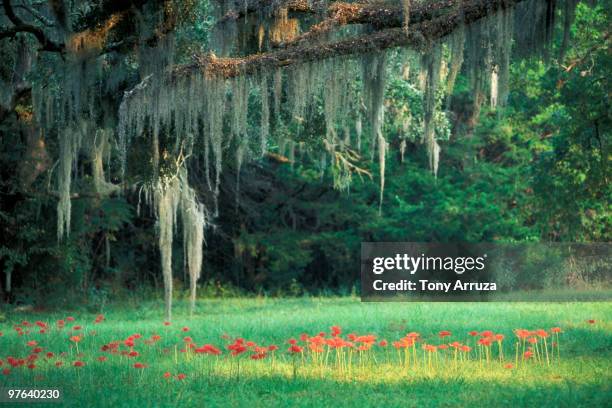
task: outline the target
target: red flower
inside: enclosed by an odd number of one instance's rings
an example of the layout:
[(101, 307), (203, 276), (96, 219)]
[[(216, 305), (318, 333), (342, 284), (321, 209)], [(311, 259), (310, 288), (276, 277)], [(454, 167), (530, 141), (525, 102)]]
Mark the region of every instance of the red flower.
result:
[(164, 378), (169, 378), (171, 377), (171, 373), (169, 372), (165, 372), (163, 375)]
[(451, 332), (449, 331), (440, 331), (439, 333), (439, 337), (442, 338), (446, 337), (451, 336)]
[(465, 345), (461, 347), (461, 351), (465, 352), (469, 352), (471, 351), (471, 347), (470, 347), (466, 345)]
[(376, 341), (376, 336), (372, 335), (362, 335), (364, 336), (359, 336), (354, 340), (357, 342), (365, 343), (366, 344), (371, 345), (375, 343)]
[(133, 367), (137, 369), (141, 369), (146, 368), (146, 365), (142, 363), (138, 363), (140, 362), (136, 363), (135, 363)]
[(73, 366), (77, 367), (81, 367), (85, 366), (85, 363), (81, 361), (75, 361), (73, 364)]
[(98, 361), (103, 362), (107, 360), (107, 357), (105, 356), (100, 356), (96, 359), (98, 359)]
[(554, 327), (549, 330), (553, 333), (559, 333), (561, 332), (561, 328), (557, 327)]
[(9, 370), (11, 369), (6, 368), (2, 370), (2, 374), (5, 375), (9, 375), (11, 371)]
[(101, 314), (96, 317), (95, 322), (96, 324), (101, 322), (106, 318)]
[(483, 337), (491, 337), (493, 336), (493, 332), (489, 330), (485, 331), (483, 331), (480, 335)]
[(182, 330), (184, 332), (188, 332), (190, 329), (187, 327), (183, 327)]
[(34, 353), (38, 353), (42, 352), (43, 349), (41, 347), (37, 347), (33, 349), (32, 352)]
[(536, 337), (531, 337), (527, 339), (528, 342), (532, 344), (538, 343), (536, 342), (538, 341)]
[(54, 353), (52, 352), (47, 352), (46, 355), (47, 358), (51, 358), (54, 357)]
[(63, 365), (63, 362), (59, 361), (58, 361), (55, 363), (56, 367), (59, 367)]
[(305, 333), (304, 333), (300, 335), (300, 339), (302, 342), (306, 342), (309, 338), (309, 335)]
[(299, 353), (303, 352), (303, 348), (294, 344), (287, 350), (291, 353), (296, 354), (294, 353)]
[(297, 344), (297, 340), (293, 339), (289, 339), (288, 342), (290, 345), (294, 345)]
[(505, 336), (502, 334), (497, 334), (494, 336), (496, 341), (500, 342), (504, 340)]
[(186, 343), (191, 343), (193, 341), (191, 337), (187, 336), (185, 337), (184, 337), (183, 341)]
[(236, 339), (236, 341), (228, 346), (227, 347), (231, 352), (232, 356), (237, 356), (247, 351), (247, 347), (246, 347), (241, 343), (243, 343), (243, 339)]
[(264, 352), (260, 353), (252, 354), (250, 357), (251, 359), (256, 360), (262, 359), (266, 357), (266, 353)]
[(524, 358), (527, 359), (531, 358), (534, 355), (533, 352), (529, 351), (526, 351), (524, 354)]
[(11, 357), (10, 357), (6, 359), (13, 367), (17, 367), (22, 366), (25, 364), (25, 360), (23, 359), (14, 359)]
[(233, 356), (237, 356), (247, 351), (247, 348), (241, 345), (238, 345), (237, 347), (233, 349), (231, 353)]
[(209, 344), (206, 344), (201, 347), (195, 349), (194, 351), (197, 353), (209, 354), (213, 355), (217, 355), (221, 354), (221, 350)]
[(140, 354), (136, 351), (132, 351), (127, 355), (130, 357), (136, 357)]
[(77, 325), (73, 327), (72, 330), (77, 331), (82, 329), (83, 328), (79, 325)]
[(403, 348), (407, 348), (409, 345), (407, 341), (404, 340), (406, 339), (402, 339), (399, 341), (395, 341), (392, 343), (394, 348), (398, 349)]
[(134, 341), (130, 339), (124, 341), (125, 346), (130, 347), (134, 347)]
[(442, 350), (448, 349), (448, 345), (444, 344), (442, 344), (437, 347)]
[(384, 347), (385, 347), (389, 344), (388, 343), (387, 341), (383, 339), (383, 341), (382, 339), (379, 343), (379, 346)]
[(478, 340), (478, 344), (485, 346), (490, 346), (492, 341), (492, 338), (490, 337), (483, 337)]
[(332, 337), (336, 337), (341, 334), (342, 331), (340, 327), (338, 326), (332, 326), (331, 329), (331, 335)]
[(517, 338), (518, 337), (521, 339), (525, 339), (531, 335), (530, 330), (518, 329), (516, 331)]
[(76, 343), (80, 342), (82, 337), (74, 335), (76, 336), (72, 336), (71, 335), (70, 340)]
[(27, 344), (27, 346), (32, 347), (38, 346), (37, 345), (38, 343), (36, 341), (32, 340), (33, 341), (28, 341)]
[(509, 369), (515, 368), (514, 367), (514, 365), (510, 363), (509, 363), (505, 365), (504, 368)]
[(278, 346), (274, 345), (270, 345), (269, 347), (268, 345), (268, 351), (272, 352), (278, 350)]
[(470, 331), (468, 334), (473, 337), (477, 336), (478, 334), (478, 332), (476, 331)]
[(591, 319), (590, 319), (586, 321), (590, 324), (595, 324), (596, 322), (595, 320)]
[(163, 326), (170, 326), (171, 324), (171, 322), (167, 321), (166, 320), (163, 324), (165, 325)]
[(71, 316), (67, 316), (65, 320), (69, 322), (75, 321), (75, 318)]
[(181, 373), (177, 375), (177, 379), (180, 380), (182, 380), (186, 378), (186, 375), (182, 373)]
[(27, 366), (29, 369), (35, 369), (36, 367), (36, 365), (32, 363)]

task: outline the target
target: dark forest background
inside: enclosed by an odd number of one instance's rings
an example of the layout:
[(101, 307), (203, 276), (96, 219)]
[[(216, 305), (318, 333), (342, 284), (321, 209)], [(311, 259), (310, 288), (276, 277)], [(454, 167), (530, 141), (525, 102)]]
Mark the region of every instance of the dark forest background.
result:
[[(359, 279), (359, 257), (361, 241), (572, 242), (610, 242), (611, 232), (610, 134), (612, 117), (609, 80), (612, 64), (609, 48), (609, 1), (595, 5), (587, 3), (578, 5), (568, 48), (562, 50), (563, 31), (559, 26), (548, 61), (526, 58), (512, 62), (508, 107), (473, 112), (468, 78), (461, 74), (448, 105), (449, 140), (443, 142), (437, 180), (427, 168), (427, 158), (419, 139), (401, 139), (402, 125), (393, 113), (405, 105), (414, 112), (422, 111), (420, 95), (401, 76), (399, 62), (389, 64), (388, 70), (399, 73), (388, 81), (385, 94), (386, 118), (384, 130), (390, 145), (396, 145), (387, 161), (387, 180), (381, 215), (378, 206), (378, 183), (355, 176), (347, 192), (334, 189), (332, 174), (321, 172), (320, 163), (295, 153), (295, 158), (272, 154), (246, 161), (240, 169), (240, 187), (237, 191), (237, 166), (231, 156), (224, 163), (219, 215), (207, 229), (200, 295), (219, 296), (249, 293), (296, 295), (307, 293), (351, 293)], [(0, 271), (12, 273), (12, 292), (7, 295), (5, 279), (0, 286), (3, 298), (12, 302), (50, 304), (77, 301), (97, 303), (150, 291), (162, 285), (154, 215), (145, 209), (138, 214), (139, 196), (133, 192), (101, 199), (84, 193), (73, 200), (71, 236), (57, 243), (56, 197), (44, 193), (52, 164), (45, 152), (28, 142), (28, 135), (19, 129), (17, 115), (3, 117), (0, 126)], [(175, 241), (174, 274), (179, 297), (187, 284), (180, 233)], [(317, 136), (325, 131), (322, 107), (309, 121), (305, 134)], [(204, 176), (195, 163), (189, 171), (193, 187), (204, 192)], [(88, 191), (87, 157), (82, 158), (77, 191)], [(205, 23), (184, 34), (207, 41), (207, 27)], [(364, 158), (361, 166), (377, 175), (377, 164)], [(46, 169), (28, 180), (29, 169), (40, 165)], [(2, 60), (0, 68), (7, 70), (12, 61)], [(42, 187), (23, 189), (24, 182)], [(58, 148), (51, 144), (44, 148), (54, 151)], [(134, 163), (141, 159), (137, 155), (129, 159)]]

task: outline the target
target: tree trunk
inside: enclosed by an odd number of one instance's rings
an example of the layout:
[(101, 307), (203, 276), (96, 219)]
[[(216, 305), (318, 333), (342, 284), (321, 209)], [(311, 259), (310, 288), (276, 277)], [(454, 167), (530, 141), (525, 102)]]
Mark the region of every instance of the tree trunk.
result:
[(5, 290), (8, 296), (9, 295), (10, 295), (12, 287), (12, 270), (6, 270), (5, 273)]
[[(172, 298), (173, 286), (171, 270), (171, 264), (170, 267), (170, 275), (166, 271), (166, 264), (165, 266), (166, 259), (163, 259), (164, 267), (163, 265), (164, 271), (163, 275), (164, 289), (165, 313), (165, 317), (166, 321), (170, 321), (172, 316)], [(166, 258), (163, 256), (162, 254), (162, 258)]]
[(194, 275), (190, 276), (190, 316), (193, 316), (195, 311), (196, 301), (197, 283), (197, 279)]

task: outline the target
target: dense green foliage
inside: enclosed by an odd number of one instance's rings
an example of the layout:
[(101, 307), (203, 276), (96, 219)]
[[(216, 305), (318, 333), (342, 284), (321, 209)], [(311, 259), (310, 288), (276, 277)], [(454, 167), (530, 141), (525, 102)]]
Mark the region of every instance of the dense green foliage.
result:
[[(203, 280), (212, 295), (233, 286), (242, 290), (297, 294), (324, 288), (349, 292), (357, 279), (361, 241), (609, 241), (611, 228), (610, 207), (611, 187), (609, 171), (611, 134), (609, 24), (609, 0), (595, 7), (579, 4), (568, 50), (561, 50), (561, 29), (547, 63), (535, 58), (517, 59), (512, 63), (510, 103), (503, 109), (482, 108), (474, 128), (470, 128), (472, 99), (467, 76), (460, 75), (447, 113), (435, 121), (439, 134), (449, 134), (448, 140), (441, 140), (442, 152), (437, 180), (427, 168), (427, 158), (421, 142), (423, 109), (420, 92), (401, 79), (398, 56), (387, 69), (394, 72), (385, 90), (386, 120), (383, 128), (389, 143), (397, 147), (404, 143), (406, 153), (389, 155), (382, 213), (378, 215), (378, 165), (362, 157), (357, 164), (373, 175), (373, 180), (353, 176), (348, 191), (335, 191), (333, 174), (321, 172), (320, 163), (309, 156), (288, 164), (269, 157), (248, 162), (239, 170), (232, 159), (225, 161), (219, 218), (207, 232)], [(26, 134), (8, 119), (1, 124), (0, 159), (2, 178), (0, 265), (3, 273), (12, 273), (15, 300), (27, 303), (46, 298), (56, 290), (64, 291), (65, 284), (79, 289), (74, 295), (101, 304), (110, 296), (119, 296), (145, 282), (158, 286), (161, 278), (153, 215), (145, 207), (139, 214), (140, 197), (135, 193), (101, 199), (87, 194), (93, 182), (83, 168), (78, 191), (83, 193), (72, 204), (73, 225), (69, 238), (56, 242), (56, 197), (26, 193), (20, 187), (19, 170), (27, 153)], [(300, 132), (309, 143), (320, 142), (326, 130), (321, 105), (303, 129), (276, 122), (273, 132)], [(198, 23), (182, 34), (180, 48), (196, 41), (205, 42), (210, 21), (198, 18)], [(175, 278), (187, 282), (181, 251), (175, 251)], [(134, 168), (148, 163), (146, 145), (133, 155)], [(205, 184), (196, 164), (190, 173), (196, 188)], [(50, 179), (49, 171), (35, 180), (41, 192)], [(407, 131), (402, 128), (406, 114), (413, 120)], [(241, 179), (240, 192), (235, 189), (237, 171)], [(180, 249), (180, 236), (173, 245)], [(255, 114), (252, 126), (260, 122)]]

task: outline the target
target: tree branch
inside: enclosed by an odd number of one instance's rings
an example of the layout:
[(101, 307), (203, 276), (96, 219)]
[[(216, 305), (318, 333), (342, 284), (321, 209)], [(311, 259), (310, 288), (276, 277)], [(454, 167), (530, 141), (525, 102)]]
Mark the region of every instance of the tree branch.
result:
[(13, 37), (16, 33), (21, 32), (29, 33), (35, 36), (38, 41), (41, 45), (41, 51), (58, 52), (63, 52), (64, 48), (64, 44), (59, 44), (49, 39), (41, 28), (24, 22), (16, 15), (12, 7), (10, 0), (3, 0), (2, 3), (4, 11), (7, 17), (15, 26), (8, 29), (0, 31), (0, 38)]
[(52, 21), (43, 16), (40, 12), (30, 7), (25, 4), (19, 4), (12, 7), (17, 8), (24, 10), (28, 13), (34, 18), (47, 27), (54, 27), (55, 25)]
[[(351, 24), (368, 24), (378, 30), (386, 28), (401, 27), (404, 23), (403, 8), (395, 6), (387, 6), (383, 7), (379, 5), (338, 2), (333, 2), (328, 8), (328, 13), (330, 17), (311, 27), (309, 31), (287, 42), (277, 45), (278, 48), (285, 48), (289, 46), (303, 44), (315, 40), (335, 28)], [(410, 13), (411, 24), (417, 23), (432, 19), (459, 6), (461, 0), (442, 0), (418, 5)]]
[(300, 44), (280, 50), (248, 56), (243, 58), (218, 58), (213, 55), (196, 55), (192, 63), (175, 67), (172, 71), (173, 76), (177, 77), (199, 70), (208, 74), (228, 78), (256, 73), (265, 70), (293, 65), (301, 63), (351, 55), (358, 55), (396, 47), (412, 47), (416, 49), (425, 49), (434, 42), (450, 34), (462, 24), (470, 24), (498, 11), (511, 7), (524, 0), (464, 0), (462, 8), (454, 7), (439, 17), (430, 19), (411, 25), (408, 31), (401, 28), (403, 21), (392, 14), (387, 25), (396, 24), (397, 27), (388, 28), (355, 38), (326, 44), (309, 44), (305, 47)]

